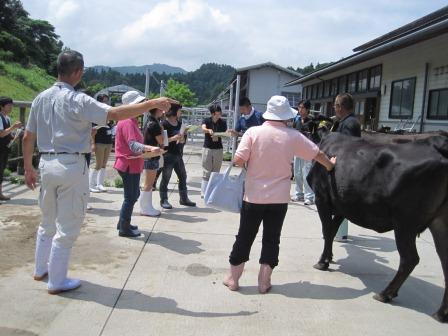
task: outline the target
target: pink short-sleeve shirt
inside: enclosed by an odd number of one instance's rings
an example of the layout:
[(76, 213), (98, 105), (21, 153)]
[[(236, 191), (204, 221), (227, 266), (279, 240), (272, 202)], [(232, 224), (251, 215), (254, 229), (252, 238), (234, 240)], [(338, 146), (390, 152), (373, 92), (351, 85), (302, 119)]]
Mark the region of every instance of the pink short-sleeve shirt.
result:
[(296, 130), (288, 127), (283, 122), (266, 121), (263, 125), (250, 128), (244, 134), (235, 155), (239, 158), (247, 162), (247, 172), (245, 184), (245, 192), (244, 201), (257, 204), (281, 204), (288, 203), (290, 198), (291, 179), (291, 163), (295, 155), (296, 156), (306, 160), (311, 160), (315, 158), (319, 151), (317, 146)]
[(128, 172), (133, 174), (137, 174), (141, 173), (143, 169), (144, 161), (142, 158), (130, 158), (137, 155), (131, 151), (128, 144), (132, 141), (143, 143), (143, 136), (140, 130), (136, 119), (127, 119), (118, 122), (117, 124), (115, 142), (115, 161), (114, 168), (122, 172)]

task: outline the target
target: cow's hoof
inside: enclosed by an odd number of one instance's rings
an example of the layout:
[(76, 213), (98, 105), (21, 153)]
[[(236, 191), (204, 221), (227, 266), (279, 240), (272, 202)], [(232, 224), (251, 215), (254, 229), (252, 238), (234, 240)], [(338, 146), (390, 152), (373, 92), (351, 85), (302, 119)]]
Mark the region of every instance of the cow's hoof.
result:
[(439, 322), (444, 323), (448, 323), (448, 313), (444, 313), (439, 311), (431, 316)]
[(329, 269), (329, 263), (327, 262), (319, 262), (313, 266), (316, 269), (321, 271), (325, 271)]
[(373, 295), (373, 299), (374, 299), (383, 303), (387, 303), (391, 302), (393, 298), (394, 298), (398, 295), (385, 295), (381, 293)]

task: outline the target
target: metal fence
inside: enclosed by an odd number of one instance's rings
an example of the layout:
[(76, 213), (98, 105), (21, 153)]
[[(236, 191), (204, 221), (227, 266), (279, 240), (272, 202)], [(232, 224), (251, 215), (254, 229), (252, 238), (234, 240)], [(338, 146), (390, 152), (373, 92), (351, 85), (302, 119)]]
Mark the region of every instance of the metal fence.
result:
[[(22, 143), (21, 138), (22, 140), (23, 132), (22, 130), (17, 130), (20, 132), (14, 143), (13, 143), (11, 147), (12, 151), (10, 156), (8, 160), (8, 164), (15, 166), (18, 174), (22, 175), (24, 174), (23, 161), (23, 154)], [(31, 108), (32, 102), (28, 101), (14, 101), (12, 106), (19, 108), (19, 119), (21, 123), (25, 126), (26, 120), (26, 110)]]

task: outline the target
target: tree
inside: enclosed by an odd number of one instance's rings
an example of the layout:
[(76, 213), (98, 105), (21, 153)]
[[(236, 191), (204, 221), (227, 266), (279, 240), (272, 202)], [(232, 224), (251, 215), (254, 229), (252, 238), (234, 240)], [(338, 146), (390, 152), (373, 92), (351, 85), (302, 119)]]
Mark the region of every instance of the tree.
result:
[(24, 65), (33, 64), (44, 69), (49, 73), (55, 75), (56, 73), (56, 62), (57, 56), (61, 51), (63, 45), (55, 31), (54, 27), (46, 21), (30, 19), (29, 15), (24, 9), (22, 3), (18, 0), (2, 0), (0, 3), (0, 55), (7, 56), (8, 60), (19, 62)]
[(173, 79), (169, 79), (167, 83), (166, 89), (164, 93), (164, 96), (174, 99), (180, 102), (184, 106), (195, 106), (197, 103), (197, 99), (195, 93), (190, 90), (189, 86), (183, 83), (177, 81)]

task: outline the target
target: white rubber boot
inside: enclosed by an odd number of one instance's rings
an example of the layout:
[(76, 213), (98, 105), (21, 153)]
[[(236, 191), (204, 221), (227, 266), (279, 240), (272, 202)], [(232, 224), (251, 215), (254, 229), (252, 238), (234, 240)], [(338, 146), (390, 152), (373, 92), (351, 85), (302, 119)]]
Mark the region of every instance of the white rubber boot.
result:
[(105, 168), (102, 168), (102, 169), (98, 171), (97, 183), (96, 188), (101, 192), (107, 192), (107, 190), (104, 186), (104, 182), (106, 174), (106, 172)]
[(96, 193), (101, 192), (97, 189), (96, 184), (97, 186), (98, 171), (94, 169), (90, 169), (89, 180), (89, 184), (90, 192)]
[(203, 179), (201, 183), (201, 198), (204, 198), (208, 183), (208, 181)]
[(152, 191), (142, 191), (140, 197), (140, 201), (141, 215), (153, 217), (157, 217), (161, 215), (161, 212), (153, 207), (152, 202)]
[(48, 264), (52, 243), (52, 237), (45, 236), (38, 233), (36, 239), (35, 261), (34, 280), (38, 281), (42, 281), (46, 277), (48, 273)]
[(62, 292), (69, 291), (80, 287), (81, 283), (80, 279), (73, 279), (67, 278), (68, 266), (69, 260), (70, 258), (71, 248), (65, 248), (57, 247), (53, 245), (51, 251), (49, 261), (49, 269), (48, 294), (58, 294)]

